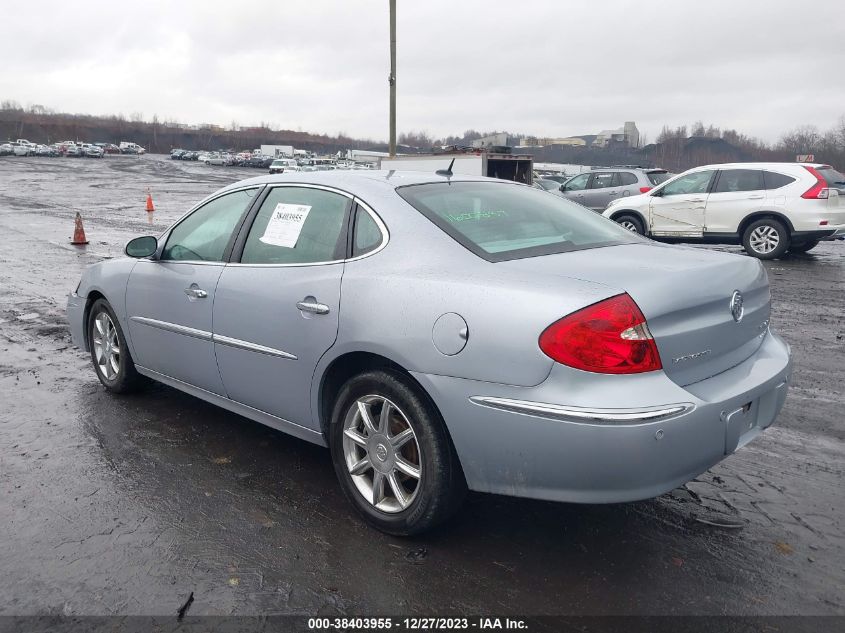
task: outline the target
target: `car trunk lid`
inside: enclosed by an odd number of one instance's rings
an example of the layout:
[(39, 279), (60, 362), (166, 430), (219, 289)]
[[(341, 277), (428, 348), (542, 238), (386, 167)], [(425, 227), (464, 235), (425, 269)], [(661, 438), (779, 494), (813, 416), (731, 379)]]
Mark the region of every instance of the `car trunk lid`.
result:
[[(711, 377), (739, 364), (758, 349), (767, 331), (770, 312), (769, 284), (765, 270), (756, 259), (691, 248), (673, 247), (656, 244), (631, 244), (502, 262), (497, 265), (601, 283), (629, 294), (643, 312), (660, 353), (664, 371), (675, 382), (683, 386)], [(741, 299), (741, 312), (737, 304)]]

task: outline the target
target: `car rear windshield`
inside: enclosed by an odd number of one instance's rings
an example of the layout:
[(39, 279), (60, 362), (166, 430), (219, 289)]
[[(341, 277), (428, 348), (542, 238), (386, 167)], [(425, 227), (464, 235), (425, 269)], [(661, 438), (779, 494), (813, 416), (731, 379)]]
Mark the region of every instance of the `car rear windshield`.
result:
[(641, 241), (641, 239), (615, 223), (575, 203), (530, 187), (503, 182), (448, 182), (406, 186), (396, 189), (399, 195), (450, 236), (476, 255), (493, 262)]
[(667, 171), (653, 171), (647, 173), (647, 177), (652, 184), (656, 186), (664, 182), (669, 179), (670, 175)]
[(824, 178), (828, 186), (836, 188), (845, 188), (845, 176), (831, 167), (827, 166), (825, 167), (817, 168), (818, 173)]

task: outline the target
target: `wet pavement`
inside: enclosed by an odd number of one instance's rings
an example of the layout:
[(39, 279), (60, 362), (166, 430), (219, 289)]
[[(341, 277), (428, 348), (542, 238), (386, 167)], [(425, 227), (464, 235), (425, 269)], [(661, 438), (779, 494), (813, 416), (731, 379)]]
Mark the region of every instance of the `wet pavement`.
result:
[[(263, 173), (259, 170), (217, 167), (147, 156), (94, 159), (0, 158), (0, 418), (0, 614), (174, 614), (193, 591), (190, 614), (762, 614), (845, 614), (845, 544), (843, 517), (845, 330), (845, 242), (825, 243), (809, 254), (768, 263), (774, 303), (772, 325), (792, 346), (796, 364), (793, 388), (775, 428), (688, 485), (654, 500), (624, 505), (578, 506), (473, 494), (457, 518), (433, 533), (412, 539), (391, 538), (366, 527), (341, 496), (327, 451), (259, 425), (161, 385), (127, 398), (107, 394), (97, 381), (87, 355), (70, 345), (63, 305), (85, 265), (120, 253), (129, 237), (161, 231), (202, 197), (229, 182)], [(76, 211), (82, 212), (90, 245), (81, 249), (68, 244)], [(148, 186), (157, 208), (151, 219), (143, 209)]]

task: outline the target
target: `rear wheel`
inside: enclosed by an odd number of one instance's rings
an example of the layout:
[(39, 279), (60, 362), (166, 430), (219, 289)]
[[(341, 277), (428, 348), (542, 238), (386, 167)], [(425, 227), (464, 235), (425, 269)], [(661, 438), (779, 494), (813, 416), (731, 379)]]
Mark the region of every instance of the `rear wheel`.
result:
[(446, 520), (457, 509), (467, 489), (460, 466), (440, 415), (414, 385), (396, 371), (372, 370), (354, 377), (346, 383), (339, 394), (333, 410), (329, 439), (335, 470), (345, 494), (365, 520), (377, 529), (393, 535), (410, 535), (423, 532)]
[(811, 250), (819, 244), (819, 240), (811, 240), (796, 244), (790, 244), (789, 251), (793, 253), (805, 253)]
[(742, 240), (744, 248), (748, 254), (761, 259), (773, 259), (781, 257), (790, 246), (790, 238), (788, 230), (781, 221), (773, 218), (764, 218), (753, 222), (744, 231)]
[(644, 234), (645, 230), (642, 221), (636, 216), (632, 214), (623, 214), (615, 218), (615, 221), (623, 227), (632, 232), (640, 234)]
[(93, 305), (89, 314), (87, 329), (93, 365), (99, 379), (106, 389), (114, 393), (127, 393), (136, 390), (145, 383), (144, 377), (137, 373), (119, 322), (107, 301), (99, 298)]

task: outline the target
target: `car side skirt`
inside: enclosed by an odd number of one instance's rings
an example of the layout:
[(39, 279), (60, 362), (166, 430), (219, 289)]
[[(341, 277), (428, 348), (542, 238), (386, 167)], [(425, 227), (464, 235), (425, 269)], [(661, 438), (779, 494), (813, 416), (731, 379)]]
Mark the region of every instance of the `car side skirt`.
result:
[(324, 447), (328, 446), (325, 437), (321, 432), (310, 429), (233, 400), (205, 390), (158, 372), (136, 365), (136, 369), (140, 374), (232, 412), (293, 436)]

